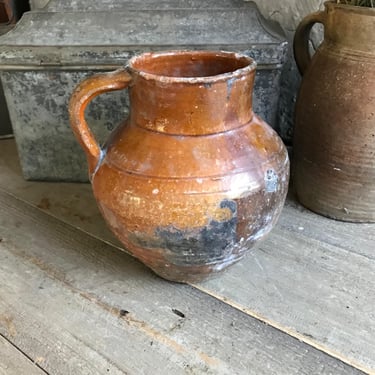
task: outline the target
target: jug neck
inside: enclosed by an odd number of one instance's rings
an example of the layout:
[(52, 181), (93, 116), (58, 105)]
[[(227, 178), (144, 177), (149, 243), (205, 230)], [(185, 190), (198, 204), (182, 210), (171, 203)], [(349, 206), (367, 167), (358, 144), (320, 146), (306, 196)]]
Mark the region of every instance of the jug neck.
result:
[[(233, 53), (200, 51), (190, 52), (174, 52), (155, 54), (145, 54), (131, 61), (128, 69), (133, 78), (130, 90), (130, 102), (131, 106), (130, 123), (153, 131), (177, 135), (205, 135), (228, 131), (248, 123), (252, 118), (252, 93), (255, 71), (255, 63), (250, 58)], [(147, 61), (138, 61), (141, 57)], [(212, 72), (220, 74), (207, 75)]]
[(375, 19), (375, 8), (364, 7), (341, 4), (331, 1), (325, 2), (325, 41), (334, 47), (350, 52), (375, 56), (375, 52), (374, 48), (375, 42), (375, 35), (374, 31)]

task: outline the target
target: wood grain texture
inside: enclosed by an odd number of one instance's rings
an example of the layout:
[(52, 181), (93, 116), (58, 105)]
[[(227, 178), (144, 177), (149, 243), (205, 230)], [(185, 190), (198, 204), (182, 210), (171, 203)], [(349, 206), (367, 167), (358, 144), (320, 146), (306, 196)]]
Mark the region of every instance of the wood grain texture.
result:
[(23, 374), (32, 375), (45, 375), (45, 372), (39, 368), (28, 358), (3, 337), (0, 334), (0, 375), (19, 375)]
[(49, 216), (0, 190), (0, 332), (48, 372), (55, 374), (77, 373), (82, 374), (246, 374), (356, 374), (360, 372), (273, 328), (268, 326), (189, 286), (170, 283), (158, 278), (130, 256)]
[(200, 284), (196, 287), (302, 340), (368, 373), (375, 373), (375, 255), (375, 224), (355, 224), (339, 222), (322, 217), (304, 209), (290, 197), (278, 224), (269, 237), (244, 261), (235, 266), (219, 279)]
[(14, 139), (0, 140), (0, 187), (20, 198), (31, 203), (42, 210), (100, 238), (107, 240), (116, 245), (121, 246), (118, 240), (114, 236), (107, 227), (98, 209), (92, 193), (92, 189), (90, 184), (78, 183), (66, 183), (34, 181), (27, 181), (23, 179), (20, 166)]

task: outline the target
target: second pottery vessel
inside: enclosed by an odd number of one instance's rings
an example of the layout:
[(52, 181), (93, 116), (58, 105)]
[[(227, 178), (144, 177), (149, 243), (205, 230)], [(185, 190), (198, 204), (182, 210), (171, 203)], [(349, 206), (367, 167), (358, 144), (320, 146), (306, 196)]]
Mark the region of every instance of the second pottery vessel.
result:
[[(375, 8), (370, 8), (337, 4), (331, 1), (325, 3), (325, 10), (308, 16), (303, 20), (296, 31), (294, 44), (296, 61), (303, 76), (301, 87), (296, 106), (295, 129), (293, 149), (294, 159), (293, 167), (294, 184), (298, 198), (303, 205), (320, 214), (337, 219), (356, 222), (375, 222), (375, 38)], [(317, 22), (322, 23), (325, 29), (324, 40), (311, 60), (308, 49), (308, 37), (312, 26)]]

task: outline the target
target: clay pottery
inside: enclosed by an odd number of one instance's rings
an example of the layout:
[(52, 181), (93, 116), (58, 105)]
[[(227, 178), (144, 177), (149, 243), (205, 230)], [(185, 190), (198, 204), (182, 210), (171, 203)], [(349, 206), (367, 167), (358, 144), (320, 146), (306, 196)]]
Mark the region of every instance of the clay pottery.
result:
[[(359, 7), (326, 2), (324, 11), (307, 16), (300, 24), (295, 34), (294, 47), (296, 61), (303, 77), (298, 99), (296, 104), (294, 141), (293, 178), (297, 196), (301, 203), (311, 210), (335, 219), (357, 222), (375, 222), (375, 24), (375, 8)], [(308, 49), (308, 39), (311, 28), (316, 22), (324, 24), (324, 40), (311, 60)]]
[[(159, 53), (146, 53), (130, 60), (126, 67), (111, 73), (98, 74), (83, 81), (73, 93), (69, 109), (73, 131), (87, 155), (91, 184), (99, 207), (110, 228), (132, 254), (163, 278), (181, 282), (195, 282), (220, 271), (237, 261), (259, 240), (269, 232), (279, 216), (287, 192), (289, 165), (286, 149), (275, 132), (252, 112), (252, 91), (256, 64), (249, 57), (228, 52), (194, 51), (176, 51)], [(99, 93), (129, 88), (130, 106), (130, 117), (117, 127), (103, 148), (97, 144), (84, 118), (85, 106)]]

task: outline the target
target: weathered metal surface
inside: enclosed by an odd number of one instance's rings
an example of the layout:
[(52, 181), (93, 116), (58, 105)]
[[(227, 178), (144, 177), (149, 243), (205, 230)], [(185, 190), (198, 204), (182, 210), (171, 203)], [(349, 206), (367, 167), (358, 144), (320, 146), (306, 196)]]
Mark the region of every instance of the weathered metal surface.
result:
[[(107, 12), (67, 12), (31, 12), (25, 15), (15, 30), (0, 39), (0, 73), (20, 154), (24, 176), (28, 179), (87, 181), (84, 156), (70, 133), (67, 118), (67, 103), (74, 86), (94, 70), (107, 71), (124, 64), (136, 53), (153, 50), (180, 49), (198, 49), (231, 50), (244, 53), (254, 58), (258, 64), (254, 96), (254, 111), (276, 128), (281, 69), (285, 58), (286, 44), (280, 28), (264, 21), (252, 3), (239, 9), (194, 9), (139, 11), (134, 10)], [(127, 92), (114, 94), (110, 93), (94, 102), (90, 110), (89, 117), (101, 143), (127, 110)]]
[(63, 12), (70, 11), (79, 11), (83, 10), (87, 11), (98, 10), (105, 11), (137, 9), (145, 10), (176, 9), (191, 9), (195, 8), (206, 9), (216, 9), (245, 7), (252, 6), (252, 3), (241, 0), (207, 0), (203, 1), (199, 0), (181, 0), (179, 1), (173, 0), (103, 0), (50, 0), (47, 5), (43, 9), (43, 11)]
[[(224, 269), (241, 259), (245, 253), (271, 230), (281, 211), (288, 187), (289, 165), (287, 151), (281, 140), (271, 128), (253, 114), (251, 94), (254, 82), (256, 63), (246, 56), (233, 53), (201, 51), (169, 52), (163, 53), (147, 53), (131, 59), (128, 67), (111, 73), (94, 75), (81, 83), (74, 92), (69, 107), (70, 119), (73, 131), (86, 154), (90, 178), (98, 204), (110, 228), (133, 254), (163, 278), (181, 282), (195, 282)], [(87, 104), (96, 96), (105, 92), (123, 89), (128, 86), (131, 106), (129, 119), (112, 133), (105, 147), (100, 147), (91, 133), (84, 115)]]
[[(304, 19), (296, 33), (295, 44), (296, 61), (303, 75), (303, 80), (296, 108), (296, 125), (294, 143), (294, 166), (295, 186), (298, 198), (305, 206), (323, 215), (342, 220), (375, 222), (375, 55), (374, 51), (375, 37), (375, 9), (356, 7), (327, 2), (325, 11), (312, 14)], [(325, 27), (325, 39), (314, 56), (311, 62), (307, 44), (308, 33), (315, 22), (323, 23)]]
[[(84, 78), (94, 72), (60, 71), (45, 71), (1, 72), (1, 76), (8, 102), (10, 115), (13, 120), (13, 125), (23, 174), (26, 179), (41, 179), (76, 181), (87, 181), (87, 172), (85, 156), (74, 138), (70, 128), (67, 109), (69, 98), (74, 87)], [(90, 105), (87, 112), (87, 117), (99, 142), (103, 143), (113, 126), (121, 121), (127, 112), (127, 99), (124, 91), (98, 97)], [(54, 93), (49, 96), (45, 93)]]

